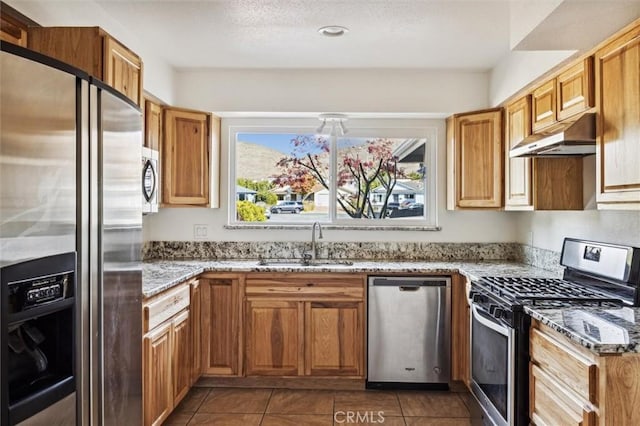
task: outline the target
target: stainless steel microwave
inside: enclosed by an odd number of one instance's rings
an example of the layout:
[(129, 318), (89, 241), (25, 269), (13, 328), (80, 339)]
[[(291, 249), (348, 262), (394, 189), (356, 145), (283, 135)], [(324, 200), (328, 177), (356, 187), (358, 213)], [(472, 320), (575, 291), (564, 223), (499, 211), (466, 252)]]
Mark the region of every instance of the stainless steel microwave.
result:
[(158, 151), (143, 147), (142, 152), (142, 210), (143, 214), (153, 213), (158, 212), (159, 186), (158, 160), (159, 156)]

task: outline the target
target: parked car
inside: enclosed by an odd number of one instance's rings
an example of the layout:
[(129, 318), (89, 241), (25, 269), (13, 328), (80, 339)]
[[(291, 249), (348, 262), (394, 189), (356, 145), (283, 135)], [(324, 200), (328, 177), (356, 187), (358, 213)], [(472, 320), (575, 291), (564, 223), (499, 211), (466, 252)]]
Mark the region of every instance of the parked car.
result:
[(300, 213), (304, 208), (302, 202), (292, 201), (279, 201), (275, 206), (271, 207), (271, 213), (277, 214), (285, 212), (288, 212), (296, 214)]
[(421, 203), (413, 203), (407, 208), (412, 209), (423, 209), (424, 207), (425, 206)]

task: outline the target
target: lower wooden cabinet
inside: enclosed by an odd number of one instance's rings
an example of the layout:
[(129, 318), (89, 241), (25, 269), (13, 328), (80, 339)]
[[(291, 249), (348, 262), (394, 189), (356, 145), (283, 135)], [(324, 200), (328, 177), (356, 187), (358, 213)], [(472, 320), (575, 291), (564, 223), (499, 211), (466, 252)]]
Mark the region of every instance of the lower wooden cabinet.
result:
[(305, 339), (304, 343), (305, 351), (305, 374), (315, 376), (362, 376), (363, 342), (364, 329), (363, 318), (363, 302), (340, 302), (332, 301), (322, 302), (305, 302)]
[(195, 280), (190, 283), (190, 319), (191, 341), (191, 377), (190, 382), (192, 386), (201, 375), (202, 367), (202, 349), (201, 341), (202, 337), (201, 328), (202, 319), (201, 312), (201, 286), (199, 280)]
[(452, 362), (451, 375), (452, 380), (464, 382), (469, 388), (470, 384), (470, 308), (467, 297), (467, 285), (470, 284), (464, 276), (459, 274), (452, 275), (451, 298), (451, 328), (452, 332), (451, 341), (451, 354)]
[(191, 337), (190, 332), (189, 309), (176, 316), (172, 323), (172, 354), (173, 352), (172, 365), (173, 393), (173, 405), (177, 406), (180, 401), (185, 397), (191, 386)]
[(169, 415), (173, 407), (173, 389), (171, 377), (172, 361), (172, 355), (171, 332), (172, 326), (171, 322), (167, 322), (143, 336), (144, 373), (143, 393), (144, 409), (144, 425), (160, 425)]
[(303, 365), (303, 304), (294, 301), (272, 300), (251, 300), (246, 303), (245, 327), (246, 331), (246, 353), (245, 358), (247, 375), (295, 376), (304, 374)]
[(188, 283), (159, 295), (144, 304), (143, 309), (143, 322), (144, 326), (143, 345), (143, 421), (145, 426), (160, 425), (169, 415), (189, 391), (192, 381), (192, 340), (189, 304), (190, 300)]
[(240, 352), (240, 340), (241, 333), (240, 322), (241, 300), (240, 294), (241, 276), (236, 274), (215, 274), (202, 277), (200, 281), (202, 296), (201, 350), (202, 358), (202, 373), (208, 375), (240, 375), (242, 362)]
[(246, 275), (245, 324), (245, 371), (247, 376), (334, 376), (360, 378), (364, 376), (365, 336), (364, 299), (365, 277), (352, 274), (256, 274)]
[(637, 425), (640, 418), (640, 353), (615, 353), (599, 355), (573, 343), (554, 330), (534, 320), (530, 334), (530, 416), (532, 425), (603, 425), (628, 426)]

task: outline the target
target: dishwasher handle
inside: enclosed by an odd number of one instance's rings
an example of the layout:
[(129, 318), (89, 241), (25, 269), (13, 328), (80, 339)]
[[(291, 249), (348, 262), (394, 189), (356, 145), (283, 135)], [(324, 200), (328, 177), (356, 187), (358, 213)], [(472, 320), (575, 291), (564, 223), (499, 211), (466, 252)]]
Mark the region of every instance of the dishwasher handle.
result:
[(420, 288), (420, 286), (406, 286), (400, 285), (398, 287), (400, 291), (418, 291)]
[(446, 279), (424, 280), (418, 279), (414, 280), (381, 278), (372, 279), (371, 285), (377, 287), (387, 286), (388, 287), (399, 287), (401, 291), (416, 291), (422, 287), (446, 287), (448, 283)]

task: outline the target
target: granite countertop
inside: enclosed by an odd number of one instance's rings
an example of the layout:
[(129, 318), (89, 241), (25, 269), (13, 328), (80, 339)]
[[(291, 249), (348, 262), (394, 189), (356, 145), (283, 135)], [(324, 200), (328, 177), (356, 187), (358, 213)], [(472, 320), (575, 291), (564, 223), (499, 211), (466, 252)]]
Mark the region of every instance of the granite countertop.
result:
[(544, 309), (528, 306), (524, 309), (529, 315), (562, 334), (572, 341), (598, 354), (640, 352), (640, 307), (569, 307), (549, 309)]
[[(206, 260), (172, 261), (155, 260), (143, 262), (143, 297), (148, 298), (158, 294), (204, 272), (318, 272), (383, 274), (388, 273), (396, 274), (407, 273), (442, 274), (460, 273), (472, 279), (476, 279), (482, 276), (560, 278), (560, 274), (521, 263), (504, 261), (418, 262), (414, 261), (354, 261), (352, 265), (337, 264), (333, 265), (307, 266), (287, 264), (259, 265), (257, 260)], [(525, 311), (534, 318), (556, 330), (572, 341), (583, 346), (596, 353), (611, 353), (640, 352), (640, 308), (607, 308), (585, 307), (545, 308), (526, 306)]]
[(558, 278), (559, 274), (520, 263), (504, 261), (462, 262), (419, 262), (354, 261), (352, 265), (323, 265), (317, 266), (287, 265), (259, 265), (257, 260), (228, 260), (214, 261), (210, 260), (170, 261), (155, 260), (143, 262), (143, 297), (149, 298), (203, 272), (215, 271), (220, 272), (345, 272), (378, 274), (387, 273), (410, 273), (443, 274), (460, 273), (474, 279), (484, 276), (515, 276), (553, 278)]

